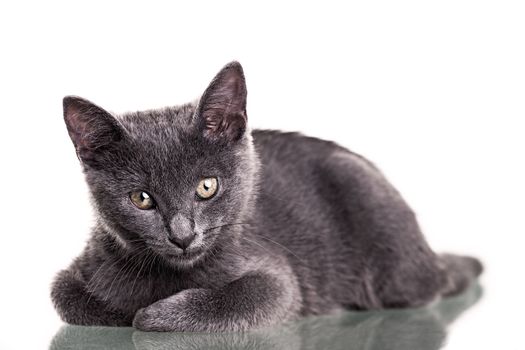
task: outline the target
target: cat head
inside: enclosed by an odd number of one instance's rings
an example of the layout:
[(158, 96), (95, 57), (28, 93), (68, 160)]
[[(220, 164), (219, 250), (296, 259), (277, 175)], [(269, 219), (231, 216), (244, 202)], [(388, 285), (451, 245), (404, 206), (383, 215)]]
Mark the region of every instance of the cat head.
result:
[(224, 67), (212, 81), (198, 102), (175, 107), (124, 114), (116, 117), (89, 101), (76, 97), (64, 97), (64, 116), (67, 128), (83, 167), (96, 211), (102, 227), (126, 249), (132, 250), (144, 245), (169, 263), (178, 267), (191, 267), (222, 243), (230, 240), (236, 226), (250, 210), (255, 194), (257, 163), (250, 134), (247, 130), (246, 97), (247, 93), (243, 71), (240, 63), (232, 62)]

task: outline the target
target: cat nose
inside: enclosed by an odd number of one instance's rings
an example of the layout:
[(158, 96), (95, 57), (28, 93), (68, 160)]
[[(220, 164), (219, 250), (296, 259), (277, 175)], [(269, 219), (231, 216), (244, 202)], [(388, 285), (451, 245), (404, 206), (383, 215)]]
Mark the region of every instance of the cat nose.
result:
[(191, 234), (183, 236), (179, 236), (179, 237), (171, 235), (168, 237), (169, 241), (183, 250), (187, 248), (195, 238), (195, 234)]
[(171, 243), (180, 248), (184, 250), (186, 248), (191, 244), (195, 237), (194, 228), (192, 222), (186, 216), (181, 213), (177, 213), (172, 217), (170, 224), (170, 231), (168, 234), (168, 238)]

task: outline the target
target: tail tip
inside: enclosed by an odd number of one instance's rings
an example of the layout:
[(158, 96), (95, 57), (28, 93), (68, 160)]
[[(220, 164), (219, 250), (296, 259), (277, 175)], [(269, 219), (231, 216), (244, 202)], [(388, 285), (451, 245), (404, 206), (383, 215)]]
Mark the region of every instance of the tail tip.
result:
[(479, 259), (472, 257), (467, 258), (472, 261), (471, 262), (472, 268), (476, 277), (480, 276), (483, 272), (484, 271), (484, 267), (482, 263)]

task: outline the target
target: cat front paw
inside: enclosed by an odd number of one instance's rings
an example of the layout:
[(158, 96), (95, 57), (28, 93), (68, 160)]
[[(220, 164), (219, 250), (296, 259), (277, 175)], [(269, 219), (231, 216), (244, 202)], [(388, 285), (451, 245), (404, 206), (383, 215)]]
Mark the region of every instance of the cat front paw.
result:
[(141, 331), (169, 332), (178, 331), (206, 331), (206, 319), (199, 310), (203, 300), (206, 299), (207, 290), (203, 289), (188, 289), (165, 299), (160, 300), (147, 307), (138, 310), (135, 315), (132, 326)]
[(158, 327), (155, 322), (155, 318), (148, 309), (147, 307), (138, 310), (135, 315), (132, 324), (133, 327), (139, 330), (148, 331), (154, 331), (154, 327)]

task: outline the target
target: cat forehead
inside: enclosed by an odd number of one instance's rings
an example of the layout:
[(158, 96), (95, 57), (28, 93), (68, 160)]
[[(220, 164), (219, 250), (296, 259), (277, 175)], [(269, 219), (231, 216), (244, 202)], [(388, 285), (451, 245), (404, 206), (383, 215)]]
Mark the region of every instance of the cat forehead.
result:
[(168, 141), (173, 142), (182, 134), (190, 129), (193, 116), (196, 108), (195, 104), (186, 104), (181, 106), (161, 108), (163, 109), (150, 110), (127, 113), (117, 116), (120, 123), (130, 137), (137, 140), (145, 140), (162, 142)]
[(150, 169), (154, 168), (171, 174), (172, 170), (182, 166), (186, 168), (203, 162), (209, 165), (227, 161), (238, 152), (238, 147), (245, 145), (241, 143), (231, 149), (220, 148), (206, 141), (196, 127), (192, 120), (196, 109), (196, 103), (173, 107), (128, 113), (116, 117), (120, 125), (125, 131), (126, 137), (132, 142), (126, 142), (121, 145), (125, 148), (126, 158), (130, 160), (129, 166), (136, 166), (137, 163)]

